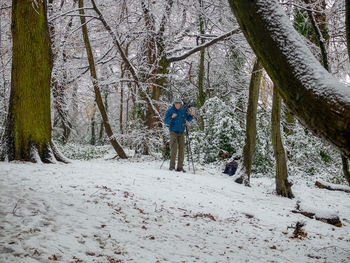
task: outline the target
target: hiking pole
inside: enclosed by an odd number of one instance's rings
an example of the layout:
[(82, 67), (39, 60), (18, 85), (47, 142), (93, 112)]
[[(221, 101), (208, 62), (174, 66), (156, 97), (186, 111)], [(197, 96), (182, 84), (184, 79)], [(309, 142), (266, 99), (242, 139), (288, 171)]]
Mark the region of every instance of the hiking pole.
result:
[(164, 158), (162, 163), (160, 167), (161, 170), (162, 168), (162, 167), (166, 160), (166, 158)]
[(160, 167), (161, 170), (163, 165), (167, 159), (167, 153), (171, 150), (167, 147), (169, 147), (169, 142), (167, 142), (165, 146), (165, 152), (163, 156), (163, 161)]
[[(190, 165), (190, 158), (192, 162), (193, 173), (195, 174), (195, 170), (193, 158), (190, 145), (189, 134), (189, 130), (186, 122), (186, 136), (188, 156), (188, 162), (190, 168)], [(189, 171), (190, 169), (189, 167)]]

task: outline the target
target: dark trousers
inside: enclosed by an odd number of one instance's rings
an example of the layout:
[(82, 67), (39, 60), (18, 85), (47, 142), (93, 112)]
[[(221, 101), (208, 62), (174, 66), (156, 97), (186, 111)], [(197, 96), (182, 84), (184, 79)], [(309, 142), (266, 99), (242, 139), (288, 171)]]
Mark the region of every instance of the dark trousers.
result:
[(175, 164), (177, 153), (178, 155), (177, 169), (182, 168), (183, 168), (184, 156), (184, 133), (179, 133), (171, 131), (170, 132), (170, 147), (171, 155), (170, 164), (170, 168), (175, 168)]

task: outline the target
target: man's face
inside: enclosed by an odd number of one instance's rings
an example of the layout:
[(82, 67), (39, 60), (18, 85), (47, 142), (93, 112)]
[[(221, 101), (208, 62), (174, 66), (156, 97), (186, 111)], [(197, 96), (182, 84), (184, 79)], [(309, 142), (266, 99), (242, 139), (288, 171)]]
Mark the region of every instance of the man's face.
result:
[(177, 104), (176, 102), (175, 106), (177, 110), (179, 110), (181, 106), (181, 104)]

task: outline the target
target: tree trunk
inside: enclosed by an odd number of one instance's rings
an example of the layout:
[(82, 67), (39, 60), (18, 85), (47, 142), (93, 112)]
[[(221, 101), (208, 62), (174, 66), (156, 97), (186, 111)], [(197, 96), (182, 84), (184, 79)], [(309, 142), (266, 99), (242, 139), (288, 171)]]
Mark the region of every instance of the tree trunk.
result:
[[(200, 50), (200, 56), (198, 73), (197, 90), (198, 88), (197, 101), (197, 106), (199, 110), (204, 104), (206, 99), (206, 94), (204, 91), (204, 87), (205, 67), (204, 65), (205, 61), (205, 49), (201, 49), (203, 50)], [(201, 36), (205, 34), (204, 23), (204, 19), (203, 14), (204, 10), (203, 5), (203, 1), (199, 0), (200, 9), (199, 12), (199, 28), (201, 40), (200, 44), (203, 45), (205, 42), (204, 38)], [(204, 131), (204, 121), (202, 116), (200, 116), (200, 130)]]
[(228, 0), (231, 7), (249, 43), (262, 62), (264, 67), (276, 86), (284, 101), (292, 112), (312, 131), (335, 145), (349, 158), (350, 154), (350, 91), (346, 86), (338, 81), (326, 71), (308, 49), (290, 23), (288, 18), (275, 0), (265, 1)]
[(95, 118), (96, 114), (95, 115), (96, 111), (94, 109), (91, 116), (91, 136), (90, 143), (91, 145), (95, 145), (96, 143), (96, 116)]
[(13, 50), (11, 80), (10, 104), (5, 133), (6, 147), (4, 157), (10, 160), (20, 160), (36, 162), (40, 160), (47, 164), (54, 161), (55, 156), (57, 160), (66, 162), (63, 156), (59, 154), (51, 140), (50, 86), (51, 73), (53, 65), (47, 19), (47, 6), (46, 1), (40, 1), (34, 6), (31, 1), (26, 1), (14, 0), (12, 3), (12, 28)]
[(276, 180), (276, 188), (277, 194), (286, 197), (291, 198), (295, 197), (294, 196), (291, 189), (291, 185), (288, 181), (288, 175), (287, 166), (284, 148), (282, 143), (280, 127), (281, 100), (278, 90), (274, 88), (273, 95), (273, 100), (271, 120), (272, 131), (271, 132), (272, 143), (274, 151), (274, 154), (276, 162), (276, 172), (275, 176)]
[(123, 83), (121, 84), (120, 97), (120, 119), (119, 117), (120, 121), (120, 131), (122, 135), (124, 133), (123, 122), (123, 116), (124, 100), (124, 92)]
[(346, 15), (345, 19), (346, 33), (347, 48), (349, 60), (350, 58), (350, 2), (347, 0), (345, 0)]
[(94, 59), (89, 39), (88, 34), (86, 22), (84, 15), (85, 13), (83, 8), (84, 6), (84, 0), (79, 0), (79, 10), (83, 36), (87, 54), (88, 56), (90, 71), (93, 83), (95, 94), (95, 99), (102, 117), (106, 132), (110, 140), (113, 147), (117, 153), (120, 158), (126, 159), (127, 157), (124, 151), (114, 137), (113, 132), (110, 125), (107, 113), (103, 104), (101, 93), (98, 85)]
[(239, 168), (238, 177), (235, 181), (238, 183), (244, 183), (245, 185), (249, 185), (250, 179), (251, 168), (253, 160), (255, 147), (256, 137), (256, 124), (257, 110), (259, 95), (260, 84), (262, 75), (262, 65), (258, 59), (255, 62), (252, 73), (250, 83), (249, 90), (248, 107), (246, 117), (246, 127), (245, 144), (243, 149), (243, 153), (241, 167)]
[(344, 176), (350, 186), (350, 177), (349, 166), (348, 159), (344, 156), (342, 154), (341, 158), (342, 156), (342, 164), (343, 172)]
[[(349, 61), (350, 59), (350, 2), (349, 0), (345, 0), (346, 15), (345, 19), (346, 33), (347, 46), (348, 56)], [(350, 185), (350, 175), (348, 159), (343, 155), (341, 156), (342, 160), (342, 165), (344, 177), (345, 177), (349, 185)]]
[[(104, 104), (107, 115), (108, 113), (108, 107), (109, 109), (108, 102), (108, 95), (109, 95), (108, 91), (105, 90), (103, 93), (104, 97)], [(102, 119), (100, 125), (99, 139), (100, 143), (103, 143), (104, 127), (104, 123)]]
[(285, 115), (285, 120), (286, 124), (283, 127), (283, 131), (284, 131), (286, 135), (291, 135), (293, 132), (293, 130), (289, 128), (295, 125), (295, 118), (292, 112), (286, 107), (284, 107), (285, 109), (284, 113)]

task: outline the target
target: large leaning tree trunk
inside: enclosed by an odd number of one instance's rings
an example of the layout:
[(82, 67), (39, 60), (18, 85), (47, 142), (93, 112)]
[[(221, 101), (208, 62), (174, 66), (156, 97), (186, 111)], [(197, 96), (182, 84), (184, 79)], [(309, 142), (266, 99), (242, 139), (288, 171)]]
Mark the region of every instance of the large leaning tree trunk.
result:
[(95, 95), (95, 99), (103, 120), (105, 130), (113, 147), (120, 158), (125, 159), (127, 158), (127, 156), (122, 148), (114, 137), (112, 129), (110, 125), (108, 117), (102, 98), (99, 86), (98, 86), (96, 69), (95, 68), (95, 64), (93, 55), (88, 34), (85, 16), (84, 7), (84, 0), (79, 0), (79, 9), (82, 31), (87, 54), (89, 63), (90, 73), (92, 78)]
[(271, 119), (271, 128), (272, 126), (271, 136), (275, 159), (276, 161), (276, 172), (275, 176), (276, 180), (276, 190), (277, 194), (286, 197), (291, 198), (295, 197), (294, 196), (291, 189), (291, 185), (288, 180), (288, 175), (286, 159), (285, 153), (282, 141), (280, 127), (281, 105), (281, 98), (279, 94), (277, 89), (274, 88), (273, 95), (273, 101)]
[[(311, 7), (311, 5), (307, 11), (312, 27), (315, 35), (316, 43), (320, 48), (322, 61), (321, 59), (322, 64), (327, 71), (329, 71), (329, 65), (326, 47), (325, 39), (327, 39), (327, 36), (325, 34), (325, 30), (321, 30), (318, 25), (317, 20), (312, 11)], [(343, 172), (344, 176), (350, 184), (350, 173), (348, 167), (349, 167), (348, 163), (348, 159), (343, 155), (341, 155), (342, 164)], [(323, 12), (321, 12), (321, 22), (323, 22), (326, 20), (325, 15), (324, 8), (325, 10), (325, 4), (323, 1), (321, 5), (323, 8)], [(303, 0), (308, 4), (310, 4), (310, 0)], [(349, 1), (345, 1), (347, 6), (348, 4), (349, 6)], [(350, 49), (349, 45), (347, 49)], [(347, 38), (349, 37), (347, 33)], [(347, 18), (347, 14), (346, 12), (346, 16)]]
[(45, 163), (55, 162), (54, 157), (58, 160), (66, 162), (63, 156), (60, 155), (52, 142), (51, 133), (50, 94), (50, 82), (53, 63), (48, 29), (47, 16), (47, 6), (46, 1), (40, 1), (34, 6), (31, 1), (15, 0), (12, 3), (12, 32), (13, 46), (10, 101), (5, 134), (6, 145), (3, 157), (9, 160), (20, 160), (36, 162), (41, 160)]
[(248, 42), (262, 62), (264, 67), (271, 78), (287, 106), (298, 118), (305, 125), (317, 135), (322, 137), (335, 145), (349, 158), (350, 154), (350, 89), (338, 81), (328, 72), (321, 65), (306, 46), (301, 38), (292, 26), (288, 18), (276, 0), (257, 0), (253, 1), (241, 0), (228, 0), (229, 3)]
[(250, 176), (251, 170), (254, 154), (256, 139), (256, 126), (257, 110), (259, 94), (261, 80), (262, 74), (262, 65), (258, 59), (254, 63), (253, 71), (251, 77), (249, 89), (248, 107), (246, 117), (246, 126), (245, 143), (243, 148), (243, 152), (242, 161), (239, 168), (235, 182), (239, 183), (243, 183), (246, 185), (250, 185)]

